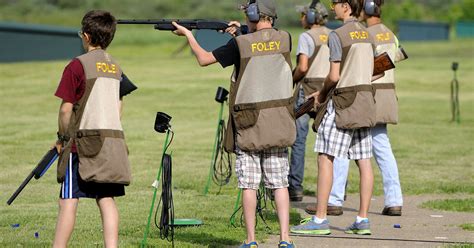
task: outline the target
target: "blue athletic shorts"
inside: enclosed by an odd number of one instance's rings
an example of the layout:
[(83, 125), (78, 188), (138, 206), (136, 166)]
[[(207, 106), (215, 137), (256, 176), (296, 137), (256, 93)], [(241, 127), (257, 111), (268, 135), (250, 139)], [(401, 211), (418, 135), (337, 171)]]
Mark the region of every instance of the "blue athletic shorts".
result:
[(92, 198), (96, 199), (106, 197), (116, 197), (125, 195), (125, 186), (121, 184), (108, 183), (104, 183), (86, 182), (82, 180), (78, 172), (79, 160), (77, 153), (71, 153), (66, 171), (65, 180), (61, 183), (60, 196), (61, 199), (86, 198)]

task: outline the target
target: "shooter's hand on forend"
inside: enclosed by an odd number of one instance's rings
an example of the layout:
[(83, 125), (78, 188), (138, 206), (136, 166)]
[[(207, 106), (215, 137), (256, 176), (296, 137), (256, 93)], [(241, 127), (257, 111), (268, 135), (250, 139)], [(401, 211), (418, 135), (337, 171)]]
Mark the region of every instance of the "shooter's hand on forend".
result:
[(176, 27), (176, 30), (173, 31), (173, 33), (179, 36), (185, 36), (190, 33), (191, 33), (191, 31), (180, 25), (173, 21), (172, 24), (172, 25)]
[(235, 37), (236, 36), (241, 34), (240, 30), (241, 26), (240, 22), (236, 21), (230, 21), (228, 25), (230, 26), (224, 31), (230, 34)]

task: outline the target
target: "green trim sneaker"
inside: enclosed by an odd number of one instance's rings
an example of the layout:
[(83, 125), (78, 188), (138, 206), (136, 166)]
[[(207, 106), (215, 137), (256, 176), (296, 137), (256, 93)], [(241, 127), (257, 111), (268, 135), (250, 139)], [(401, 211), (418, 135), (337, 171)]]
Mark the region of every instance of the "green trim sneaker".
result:
[(245, 243), (245, 240), (244, 240), (242, 245), (238, 247), (241, 248), (258, 248), (258, 243), (256, 241), (248, 242), (250, 243)]
[(370, 227), (370, 223), (368, 219), (364, 219), (359, 223), (355, 222), (350, 226), (346, 228), (345, 233), (350, 234), (367, 235), (371, 235)]
[(295, 246), (294, 244), (291, 240), (290, 242), (284, 241), (280, 241), (278, 247), (279, 248), (296, 248), (296, 244)]
[(302, 234), (328, 235), (331, 234), (329, 223), (327, 219), (323, 221), (323, 222), (319, 224), (313, 221), (311, 217), (303, 219), (300, 223), (300, 225), (291, 227), (290, 231), (293, 233)]

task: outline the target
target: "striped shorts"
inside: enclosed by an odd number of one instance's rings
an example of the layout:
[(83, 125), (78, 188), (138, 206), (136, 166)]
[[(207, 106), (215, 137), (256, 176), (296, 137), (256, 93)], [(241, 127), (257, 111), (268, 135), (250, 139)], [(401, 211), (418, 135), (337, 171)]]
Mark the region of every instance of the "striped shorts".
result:
[(77, 153), (71, 153), (70, 155), (65, 177), (64, 181), (61, 183), (60, 196), (61, 199), (89, 198), (99, 199), (105, 197), (112, 197), (121, 196), (125, 195), (124, 185), (118, 184), (108, 183), (104, 183), (86, 182), (81, 179), (78, 169), (79, 165), (79, 158)]
[(258, 191), (263, 173), (264, 184), (266, 188), (273, 189), (284, 188), (288, 187), (288, 175), (289, 171), (288, 154), (288, 148), (273, 148), (261, 151), (250, 152), (242, 151), (236, 147), (236, 173), (238, 180), (238, 187), (245, 189), (254, 189)]
[(346, 158), (354, 160), (364, 159), (368, 159), (372, 157), (372, 143), (371, 128), (347, 129), (341, 129), (336, 127), (335, 116), (335, 109), (332, 100), (329, 100), (327, 107), (327, 111), (323, 118), (321, 123), (318, 129), (318, 133), (315, 144), (315, 152), (327, 154), (335, 157)]

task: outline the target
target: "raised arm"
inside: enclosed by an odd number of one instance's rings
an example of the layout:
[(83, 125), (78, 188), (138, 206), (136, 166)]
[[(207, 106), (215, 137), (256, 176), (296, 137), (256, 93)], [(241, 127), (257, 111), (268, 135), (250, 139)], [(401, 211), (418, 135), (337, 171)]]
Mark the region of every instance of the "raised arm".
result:
[(176, 30), (172, 32), (179, 36), (184, 36), (186, 37), (191, 48), (196, 57), (197, 60), (200, 66), (206, 66), (218, 62), (212, 53), (213, 52), (209, 52), (202, 48), (198, 43), (193, 35), (191, 31), (180, 25), (175, 22), (171, 22), (176, 28)]

